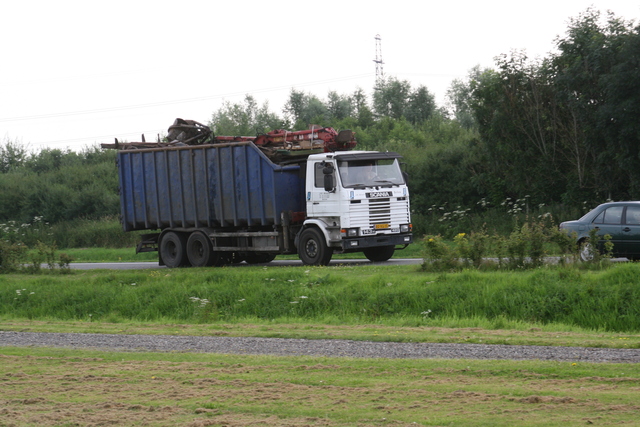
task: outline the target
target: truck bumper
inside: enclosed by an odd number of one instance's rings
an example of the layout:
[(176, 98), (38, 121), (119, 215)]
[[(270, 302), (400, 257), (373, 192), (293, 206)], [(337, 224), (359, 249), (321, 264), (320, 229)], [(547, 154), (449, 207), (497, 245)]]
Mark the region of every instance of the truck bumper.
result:
[(389, 234), (352, 238), (346, 238), (342, 239), (341, 244), (343, 250), (355, 250), (364, 248), (386, 246), (405, 245), (413, 243), (413, 237), (411, 233), (405, 233), (401, 234)]

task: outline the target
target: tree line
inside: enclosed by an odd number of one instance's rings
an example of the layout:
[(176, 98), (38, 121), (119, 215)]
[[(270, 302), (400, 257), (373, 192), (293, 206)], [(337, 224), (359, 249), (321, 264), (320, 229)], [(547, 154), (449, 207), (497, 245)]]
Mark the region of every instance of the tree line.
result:
[(523, 52), (497, 57), (497, 68), (476, 73), (469, 82), (470, 95), (463, 109), (473, 114), (486, 159), (484, 173), (479, 177), (485, 192), (528, 194), (557, 202), (578, 203), (584, 200), (635, 199), (640, 197), (640, 45), (640, 27), (608, 13), (604, 20), (599, 12), (591, 9), (571, 20), (565, 36), (556, 40), (557, 52), (538, 60), (530, 60)]
[(609, 13), (604, 14), (591, 8), (570, 20), (565, 34), (555, 40), (555, 50), (546, 57), (531, 59), (522, 50), (496, 56), (494, 68), (473, 67), (465, 79), (455, 80), (450, 86), (447, 105), (437, 108), (432, 94), (423, 86), (412, 88), (409, 82), (391, 78), (378, 82), (370, 99), (360, 88), (347, 96), (332, 92), (323, 100), (314, 95), (292, 90), (281, 117), (273, 113), (269, 122), (251, 121), (251, 117), (266, 117), (252, 111), (267, 111), (267, 103), (258, 109), (252, 97), (248, 96), (243, 104), (227, 104), (213, 115), (210, 125), (218, 133), (232, 133), (243, 123), (256, 133), (278, 126), (291, 126), (299, 130), (315, 123), (355, 130), (361, 148), (394, 149), (405, 155), (412, 180), (412, 204), (418, 212), (445, 205), (476, 209), (478, 200), (484, 200), (496, 206), (506, 200), (526, 197), (531, 204), (594, 205), (604, 200), (640, 199), (640, 36), (640, 26)]
[(102, 150), (97, 147), (87, 148), (79, 152), (57, 149), (44, 149), (38, 152), (30, 152), (20, 143), (6, 140), (0, 147), (0, 227), (11, 221), (28, 224), (33, 222), (35, 218), (52, 223), (82, 218), (93, 219), (119, 214), (118, 180), (115, 165), (115, 152), (111, 150)]
[[(472, 211), (526, 197), (527, 203), (578, 207), (586, 203), (591, 206), (609, 199), (640, 199), (640, 26), (609, 13), (589, 9), (569, 21), (566, 33), (555, 40), (555, 50), (543, 58), (530, 59), (524, 51), (498, 55), (493, 68), (473, 67), (465, 78), (453, 81), (448, 92), (446, 105), (438, 106), (428, 88), (392, 77), (378, 81), (370, 94), (360, 87), (347, 94), (331, 92), (323, 99), (314, 94), (292, 89), (281, 112), (273, 112), (266, 102), (261, 105), (249, 94), (239, 103), (226, 102), (212, 114), (209, 124), (216, 135), (254, 135), (274, 129), (306, 130), (312, 124), (355, 130), (359, 149), (392, 150), (403, 154), (409, 176), (413, 211), (418, 215), (446, 206), (450, 213)], [(67, 150), (44, 149), (39, 153), (29, 153), (19, 144), (7, 140), (0, 148), (0, 222), (12, 219), (24, 221), (37, 215), (53, 222), (83, 217), (90, 218), (118, 214), (117, 179), (113, 152), (90, 148), (78, 153)]]

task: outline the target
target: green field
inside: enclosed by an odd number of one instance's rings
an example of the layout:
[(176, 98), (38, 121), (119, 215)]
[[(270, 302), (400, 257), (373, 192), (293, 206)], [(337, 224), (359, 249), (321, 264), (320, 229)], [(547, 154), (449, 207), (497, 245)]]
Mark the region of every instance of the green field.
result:
[[(204, 269), (155, 269), (135, 271), (103, 270), (0, 275), (0, 331), (23, 331), (281, 337), (416, 342), (443, 342), (640, 348), (640, 264), (624, 263), (599, 271), (582, 270), (570, 266), (541, 268), (524, 271), (425, 273), (418, 266), (230, 267)], [(634, 364), (600, 364), (530, 361), (452, 360), (390, 360), (169, 353), (119, 353), (63, 349), (13, 348), (0, 348), (3, 407), (0, 411), (0, 425), (91, 425), (102, 423), (129, 425), (299, 426), (458, 425), (473, 426), (623, 424), (636, 423), (640, 367)]]

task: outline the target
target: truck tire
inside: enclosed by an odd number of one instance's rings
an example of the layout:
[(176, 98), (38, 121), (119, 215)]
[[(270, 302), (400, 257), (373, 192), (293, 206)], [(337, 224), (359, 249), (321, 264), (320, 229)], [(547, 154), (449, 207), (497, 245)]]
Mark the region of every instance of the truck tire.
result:
[(209, 238), (203, 233), (199, 231), (194, 231), (188, 238), (186, 246), (186, 251), (189, 262), (193, 267), (202, 267), (213, 266), (215, 259), (212, 244)]
[(268, 263), (274, 260), (276, 255), (268, 253), (250, 252), (245, 255), (244, 260), (249, 264), (253, 264)]
[(328, 265), (332, 256), (332, 249), (327, 246), (323, 234), (316, 228), (307, 228), (302, 231), (299, 239), (298, 254), (303, 263), (307, 265)]
[(186, 239), (183, 234), (174, 232), (167, 232), (162, 238), (160, 244), (160, 255), (165, 265), (169, 268), (175, 268), (188, 265), (188, 261), (186, 253)]
[(393, 255), (395, 250), (395, 246), (391, 245), (389, 246), (375, 247), (364, 249), (363, 252), (367, 259), (373, 262), (383, 262), (389, 260)]

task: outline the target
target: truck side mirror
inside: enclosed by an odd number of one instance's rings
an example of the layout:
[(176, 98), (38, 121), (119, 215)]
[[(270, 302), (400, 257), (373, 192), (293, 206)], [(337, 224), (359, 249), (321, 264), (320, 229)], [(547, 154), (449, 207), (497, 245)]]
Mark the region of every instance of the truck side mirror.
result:
[(406, 171), (406, 166), (407, 164), (403, 162), (400, 163), (402, 176), (406, 185), (408, 185), (409, 176), (407, 172)]
[(334, 169), (332, 164), (330, 163), (325, 163), (323, 170), (324, 178), (324, 190), (328, 192), (332, 192), (335, 191), (334, 176), (333, 178)]
[(324, 175), (324, 190), (328, 192), (332, 192), (335, 191), (335, 187), (334, 182), (333, 175), (327, 174), (328, 175)]

